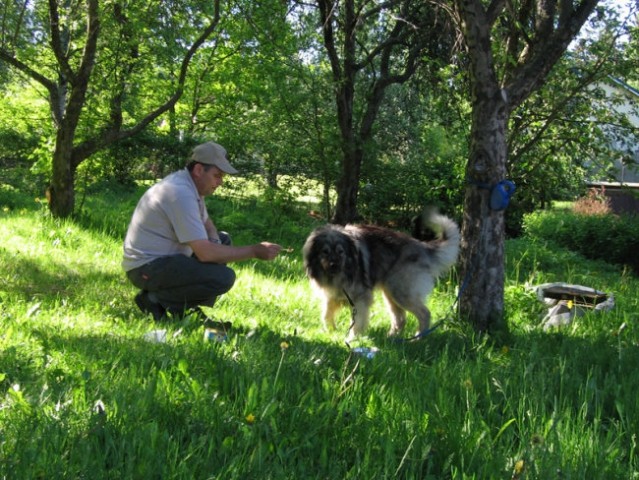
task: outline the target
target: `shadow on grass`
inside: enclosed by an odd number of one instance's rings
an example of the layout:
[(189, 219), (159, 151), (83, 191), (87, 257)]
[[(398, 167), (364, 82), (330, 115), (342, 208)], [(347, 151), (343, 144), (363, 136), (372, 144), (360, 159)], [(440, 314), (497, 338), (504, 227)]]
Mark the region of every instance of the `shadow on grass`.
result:
[[(71, 266), (49, 260), (45, 265), (20, 253), (12, 253), (0, 248), (0, 263), (7, 266), (4, 273), (5, 291), (18, 294), (30, 299), (55, 299), (59, 296), (69, 297), (80, 296), (85, 293), (87, 284), (93, 287), (100, 284), (108, 285), (120, 280), (120, 275), (107, 273), (101, 270), (92, 268), (89, 273), (80, 273)], [(103, 301), (103, 298), (96, 298), (97, 301)]]

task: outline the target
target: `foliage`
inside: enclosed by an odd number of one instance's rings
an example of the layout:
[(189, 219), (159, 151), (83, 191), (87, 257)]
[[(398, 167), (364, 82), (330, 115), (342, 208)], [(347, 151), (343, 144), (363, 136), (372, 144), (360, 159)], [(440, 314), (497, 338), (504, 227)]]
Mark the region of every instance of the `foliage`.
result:
[(621, 157), (630, 158), (635, 144), (636, 129), (630, 124), (624, 95), (606, 94), (602, 88), (614, 78), (629, 78), (636, 69), (636, 63), (623, 40), (628, 33), (629, 25), (612, 9), (603, 10), (603, 6), (591, 18), (586, 28), (589, 32), (575, 41), (569, 53), (556, 64), (542, 87), (513, 112), (509, 125), (509, 175), (519, 187), (507, 215), (507, 230), (512, 237), (520, 234), (523, 215), (538, 208), (545, 208), (554, 200), (571, 200), (580, 195), (585, 180), (594, 179), (606, 180), (614, 178), (616, 161)]
[(639, 274), (639, 257), (637, 257), (637, 238), (639, 238), (639, 217), (626, 215), (618, 216), (611, 214), (583, 214), (575, 213), (565, 210), (548, 210), (533, 213), (528, 215), (524, 218), (524, 231), (527, 236), (545, 241), (579, 253), (588, 258), (605, 260), (612, 263), (627, 265), (633, 269), (635, 273)]
[[(94, 154), (79, 167), (77, 189), (82, 196), (93, 181), (116, 179), (124, 183), (143, 178), (157, 178), (181, 164), (194, 140), (213, 139), (227, 146), (233, 161), (240, 164), (243, 171), (263, 175), (273, 188), (287, 188), (296, 176), (301, 186), (308, 178), (323, 182), (322, 215), (332, 217), (342, 152), (331, 73), (319, 43), (316, 9), (298, 3), (272, 2), (236, 2), (222, 9), (219, 31), (192, 60), (182, 99), (136, 137), (123, 140)], [(437, 203), (445, 210), (459, 214), (463, 164), (468, 156), (469, 116), (467, 66), (461, 54), (452, 65), (447, 57), (443, 23), (429, 47), (434, 55), (422, 56), (410, 82), (387, 88), (378, 113), (359, 184), (361, 217), (375, 221), (403, 223), (422, 203)], [(600, 98), (600, 92), (583, 90), (585, 84), (609, 75), (632, 76), (637, 62), (631, 42), (620, 45), (616, 40), (626, 28), (607, 11), (592, 18), (605, 26), (604, 34), (587, 36), (554, 70), (543, 88), (514, 113), (510, 128), (508, 176), (519, 186), (505, 217), (510, 236), (520, 234), (522, 215), (555, 199), (573, 199), (590, 163), (605, 166), (613, 159), (602, 135), (601, 125), (585, 121), (595, 115), (610, 126), (616, 119), (603, 115), (614, 101)], [(122, 13), (114, 4), (104, 4), (101, 13), (102, 30), (91, 90), (77, 132), (77, 141), (103, 137), (120, 99), (122, 128), (131, 128), (168, 96), (177, 83), (177, 59), (203, 24), (202, 2), (141, 4)], [(51, 174), (51, 159), (55, 147), (53, 127), (47, 108), (47, 91), (13, 72), (2, 70), (6, 100), (0, 107), (1, 156), (33, 163), (34, 180), (40, 195)], [(54, 77), (47, 45), (33, 40), (47, 36), (45, 2), (35, 2), (31, 30), (16, 30), (20, 16), (11, 8), (5, 11), (3, 46), (37, 62), (47, 75)], [(64, 26), (73, 25), (74, 45), (79, 41), (82, 8), (63, 16)], [(353, 111), (357, 120), (365, 114), (364, 96), (356, 98)], [(354, 85), (358, 94), (368, 91), (369, 73)], [(373, 34), (364, 37), (363, 45), (374, 41)], [(626, 125), (618, 133), (629, 138)], [(284, 175), (287, 185), (278, 185)], [(505, 51), (495, 52), (500, 60)], [(10, 35), (11, 30), (25, 35)]]
[[(367, 222), (381, 224), (394, 224), (407, 228), (412, 218), (426, 206), (435, 206), (453, 216), (461, 218), (460, 208), (463, 189), (463, 168), (464, 160), (450, 143), (442, 128), (435, 126), (425, 129), (417, 147), (408, 150), (403, 158), (396, 158), (392, 151), (369, 163), (364, 170), (362, 179), (367, 182), (361, 189), (360, 200), (360, 213)], [(401, 149), (397, 149), (395, 154), (400, 155)]]
[[(1, 212), (0, 231), (4, 240), (0, 255), (4, 279), (0, 291), (0, 476), (10, 478), (226, 478), (330, 478), (405, 479), (540, 478), (634, 478), (639, 474), (639, 452), (636, 439), (639, 423), (635, 373), (639, 367), (637, 320), (639, 283), (603, 262), (589, 262), (572, 252), (526, 239), (507, 242), (506, 296), (512, 335), (499, 340), (480, 337), (450, 316), (442, 328), (417, 343), (387, 341), (387, 323), (381, 298), (374, 304), (370, 335), (359, 344), (381, 349), (373, 359), (358, 356), (342, 342), (349, 314), (342, 315), (339, 332), (329, 335), (320, 328), (319, 309), (303, 271), (300, 252), (303, 239), (317, 221), (305, 215), (309, 205), (261, 201), (264, 185), (236, 179), (209, 201), (209, 208), (218, 225), (226, 227), (241, 241), (255, 241), (265, 235), (294, 249), (272, 263), (250, 262), (236, 265), (238, 284), (208, 313), (234, 322), (227, 342), (203, 342), (201, 324), (192, 317), (156, 325), (137, 310), (132, 301), (134, 291), (120, 270), (121, 238), (140, 190), (95, 190), (86, 201), (86, 217), (80, 222), (53, 220), (35, 208)], [(564, 330), (544, 332), (538, 323), (545, 310), (526, 286), (551, 281), (582, 283), (616, 294), (617, 308), (605, 314), (588, 314)], [(436, 319), (446, 318), (456, 296), (453, 276), (441, 280), (429, 303)], [(155, 329), (167, 329), (167, 343), (146, 342), (145, 335)]]
[(198, 142), (194, 139), (186, 138), (181, 139), (165, 134), (151, 130), (147, 130), (136, 136), (120, 141), (93, 155), (79, 171), (79, 178), (86, 176), (89, 182), (114, 180), (123, 185), (131, 185), (140, 180), (154, 180), (164, 177), (169, 173), (184, 167), (187, 162), (192, 149)]
[(364, 220), (374, 223), (391, 224), (406, 227), (412, 218), (427, 205), (437, 206), (443, 211), (460, 219), (464, 180), (464, 167), (467, 155), (465, 140), (467, 133), (461, 111), (456, 114), (449, 102), (451, 97), (449, 87), (441, 80), (449, 74), (442, 69), (438, 69), (439, 80), (434, 80), (435, 74), (431, 72), (427, 78), (419, 76), (408, 84), (409, 88), (388, 88), (386, 103), (380, 110), (376, 133), (377, 142), (370, 148), (368, 161), (363, 165), (361, 179), (362, 185), (359, 197), (359, 211)]

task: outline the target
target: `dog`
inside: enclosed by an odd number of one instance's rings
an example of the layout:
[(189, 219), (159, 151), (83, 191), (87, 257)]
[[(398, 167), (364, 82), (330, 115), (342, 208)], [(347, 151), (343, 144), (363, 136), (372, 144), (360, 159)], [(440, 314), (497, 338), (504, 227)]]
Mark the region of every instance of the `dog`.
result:
[[(353, 318), (347, 341), (352, 340), (366, 331), (369, 323), (369, 314), (375, 288), (380, 288), (391, 316), (390, 336), (402, 334), (406, 323), (406, 311), (411, 312), (419, 322), (419, 333), (429, 329), (431, 314), (425, 304), (426, 299), (433, 289), (437, 278), (456, 263), (459, 250), (460, 238), (459, 228), (454, 221), (432, 209), (427, 209), (414, 220), (413, 236), (383, 227), (371, 225), (326, 225), (312, 230), (303, 247), (304, 267), (311, 283), (324, 299), (322, 316), (325, 327), (330, 330), (335, 330), (334, 317), (341, 307), (350, 305), (353, 309)], [(437, 237), (429, 236), (426, 226), (437, 233)]]

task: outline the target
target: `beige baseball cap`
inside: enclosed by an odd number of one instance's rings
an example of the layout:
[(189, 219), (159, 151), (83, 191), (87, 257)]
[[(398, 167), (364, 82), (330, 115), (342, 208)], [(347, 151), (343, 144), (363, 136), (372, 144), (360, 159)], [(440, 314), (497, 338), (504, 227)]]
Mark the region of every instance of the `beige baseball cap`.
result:
[(232, 167), (227, 158), (227, 151), (220, 145), (213, 142), (207, 142), (197, 146), (193, 150), (191, 160), (203, 164), (216, 166), (218, 168), (223, 172), (229, 174), (236, 174), (239, 172), (233, 167)]

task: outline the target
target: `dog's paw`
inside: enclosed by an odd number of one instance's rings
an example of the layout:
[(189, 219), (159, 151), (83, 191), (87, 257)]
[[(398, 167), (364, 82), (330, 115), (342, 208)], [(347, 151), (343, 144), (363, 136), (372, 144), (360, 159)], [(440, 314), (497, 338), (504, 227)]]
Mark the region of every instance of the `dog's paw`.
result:
[(347, 344), (351, 343), (356, 340), (357, 340), (358, 336), (354, 331), (351, 327), (345, 339), (345, 341)]
[(387, 335), (389, 337), (396, 337), (402, 334), (403, 330), (403, 328), (391, 327), (388, 332)]
[(328, 332), (333, 332), (337, 329), (335, 324), (334, 321), (324, 321), (323, 324), (324, 325), (324, 329)]

